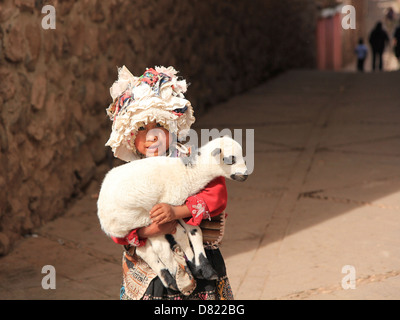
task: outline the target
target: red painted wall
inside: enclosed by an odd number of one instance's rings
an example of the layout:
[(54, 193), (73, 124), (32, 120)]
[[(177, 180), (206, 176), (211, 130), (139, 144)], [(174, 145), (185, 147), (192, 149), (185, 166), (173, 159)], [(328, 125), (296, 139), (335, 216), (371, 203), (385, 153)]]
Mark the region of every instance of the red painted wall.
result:
[(341, 21), (341, 17), (339, 13), (337, 13), (333, 16), (327, 17), (319, 17), (317, 24), (317, 66), (319, 70), (339, 70), (342, 66), (342, 40), (341, 36), (342, 32)]

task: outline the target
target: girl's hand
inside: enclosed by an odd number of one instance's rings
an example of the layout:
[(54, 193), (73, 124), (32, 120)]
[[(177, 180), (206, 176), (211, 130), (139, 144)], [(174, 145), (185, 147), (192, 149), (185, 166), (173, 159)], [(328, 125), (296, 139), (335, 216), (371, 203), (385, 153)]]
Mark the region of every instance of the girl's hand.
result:
[(162, 224), (173, 221), (178, 219), (179, 217), (176, 216), (175, 207), (165, 203), (161, 203), (156, 205), (151, 209), (150, 214), (150, 219), (151, 217), (153, 223)]
[(159, 233), (160, 234), (164, 234), (162, 235), (169, 234), (175, 234), (176, 232), (177, 222), (178, 224), (177, 220), (176, 220), (161, 224), (158, 225)]
[(175, 234), (178, 221), (174, 220), (175, 221), (168, 222), (164, 224), (161, 224), (153, 223), (146, 227), (140, 228), (138, 229), (137, 233), (139, 237), (139, 238), (143, 239), (152, 237), (160, 235), (171, 234)]

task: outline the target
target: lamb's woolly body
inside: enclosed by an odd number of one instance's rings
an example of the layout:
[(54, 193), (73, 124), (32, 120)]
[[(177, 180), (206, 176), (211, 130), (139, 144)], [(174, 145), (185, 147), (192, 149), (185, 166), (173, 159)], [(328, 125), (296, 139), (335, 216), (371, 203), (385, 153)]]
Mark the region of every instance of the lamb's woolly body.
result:
[(130, 230), (146, 226), (151, 223), (149, 212), (156, 203), (167, 203), (173, 205), (182, 205), (188, 197), (197, 193), (203, 188), (214, 178), (223, 174), (219, 166), (213, 165), (197, 164), (193, 166), (186, 166), (180, 158), (153, 157), (135, 161), (115, 168), (106, 175), (99, 195), (98, 212), (102, 228), (107, 235), (118, 237), (124, 237)]

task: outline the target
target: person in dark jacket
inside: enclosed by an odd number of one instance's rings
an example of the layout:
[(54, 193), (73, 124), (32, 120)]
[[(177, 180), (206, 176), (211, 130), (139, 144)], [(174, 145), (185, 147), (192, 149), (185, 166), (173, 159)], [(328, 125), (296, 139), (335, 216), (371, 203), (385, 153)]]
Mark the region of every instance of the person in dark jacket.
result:
[(382, 24), (381, 22), (378, 22), (376, 26), (372, 31), (370, 34), (369, 41), (372, 48), (372, 70), (375, 70), (376, 66), (376, 58), (380, 59), (379, 60), (379, 70), (383, 70), (383, 53), (387, 44), (388, 44), (389, 40), (389, 38), (387, 32), (383, 29)]

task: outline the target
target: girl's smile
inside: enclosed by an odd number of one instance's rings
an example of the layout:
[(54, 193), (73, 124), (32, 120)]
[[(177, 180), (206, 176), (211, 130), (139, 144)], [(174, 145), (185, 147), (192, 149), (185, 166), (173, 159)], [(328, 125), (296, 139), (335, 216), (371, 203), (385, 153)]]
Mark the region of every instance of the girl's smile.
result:
[(147, 157), (157, 156), (165, 154), (169, 147), (170, 141), (170, 134), (168, 130), (164, 128), (159, 124), (155, 122), (151, 122), (145, 126), (140, 127), (136, 135), (135, 142), (135, 146), (138, 152), (139, 152)]

